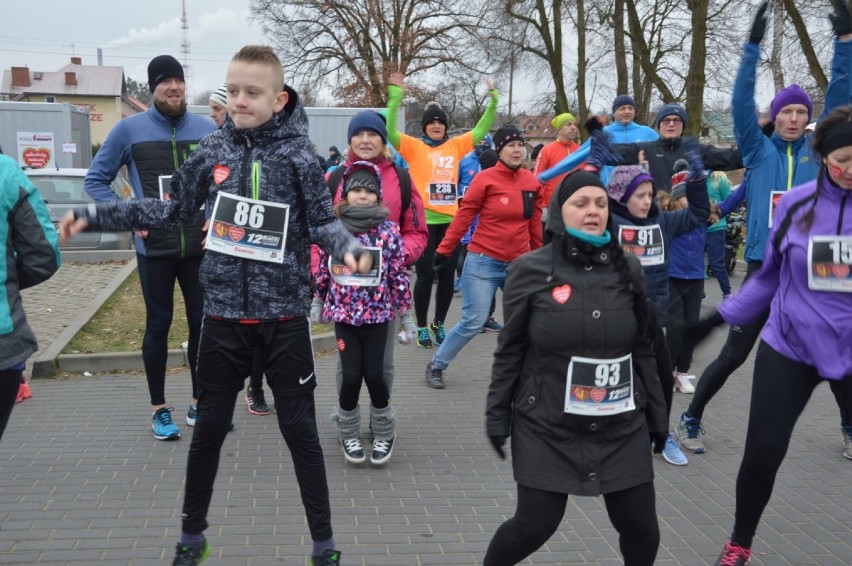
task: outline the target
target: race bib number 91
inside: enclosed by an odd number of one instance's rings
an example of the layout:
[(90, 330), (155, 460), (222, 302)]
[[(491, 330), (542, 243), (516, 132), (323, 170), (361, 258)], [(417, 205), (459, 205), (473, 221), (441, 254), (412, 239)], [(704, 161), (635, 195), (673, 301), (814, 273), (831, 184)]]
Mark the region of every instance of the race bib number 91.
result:
[(206, 244), (208, 250), (243, 258), (276, 263), (283, 263), (287, 229), (289, 218), (289, 205), (251, 199), (219, 191), (214, 207)]
[(629, 354), (623, 357), (612, 359), (597, 359), (573, 356), (569, 365), (567, 375), (565, 404), (564, 409), (565, 413), (587, 416), (595, 416), (612, 415), (634, 410), (632, 356)]
[(618, 243), (626, 253), (630, 253), (638, 258), (642, 266), (662, 265), (665, 261), (665, 255), (662, 230), (659, 224), (644, 226), (618, 226)]

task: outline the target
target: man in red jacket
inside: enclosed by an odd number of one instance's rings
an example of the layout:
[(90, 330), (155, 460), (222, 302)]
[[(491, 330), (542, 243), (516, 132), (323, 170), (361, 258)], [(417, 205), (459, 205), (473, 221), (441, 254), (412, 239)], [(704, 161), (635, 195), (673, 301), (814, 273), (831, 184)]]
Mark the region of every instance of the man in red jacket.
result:
[[(577, 150), (579, 146), (576, 141), (579, 133), (575, 118), (572, 114), (567, 112), (557, 115), (550, 123), (557, 132), (557, 138), (543, 147), (538, 155), (533, 172), (535, 176), (555, 165)], [(546, 211), (554, 189), (559, 185), (567, 174), (567, 172), (543, 183), (543, 206)], [(546, 222), (546, 218), (542, 218), (542, 222)]]

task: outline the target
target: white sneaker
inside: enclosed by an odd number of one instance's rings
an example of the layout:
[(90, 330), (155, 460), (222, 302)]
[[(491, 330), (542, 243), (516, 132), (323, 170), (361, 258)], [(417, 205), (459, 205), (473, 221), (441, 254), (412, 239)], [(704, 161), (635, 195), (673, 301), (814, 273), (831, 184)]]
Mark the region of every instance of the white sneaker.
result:
[(675, 370), (674, 372), (675, 384), (675, 389), (685, 394), (693, 394), (695, 391), (695, 387), (690, 381), (696, 379), (695, 375), (682, 373)]

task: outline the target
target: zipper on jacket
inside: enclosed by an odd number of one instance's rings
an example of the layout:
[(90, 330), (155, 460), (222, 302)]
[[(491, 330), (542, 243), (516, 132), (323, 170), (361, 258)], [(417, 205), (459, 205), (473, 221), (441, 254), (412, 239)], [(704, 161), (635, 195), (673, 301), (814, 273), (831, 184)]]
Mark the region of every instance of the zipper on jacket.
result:
[[(180, 166), (176, 138), (176, 127), (172, 125), (172, 134), (171, 139), (173, 159), (174, 171), (178, 170)], [(179, 234), (180, 251), (179, 258), (185, 258), (186, 254), (186, 246), (185, 229), (182, 225), (178, 230)]]
[(837, 227), (837, 235), (842, 235), (843, 219), (849, 191), (844, 191), (841, 200), (841, 204), (839, 208), (839, 211)]
[[(247, 183), (254, 183), (254, 166), (257, 165), (259, 170), (259, 165), (257, 161), (251, 164), (251, 178), (247, 172), (249, 168), (252, 148), (250, 139), (246, 136), (245, 138), (246, 144), (246, 148), (244, 152), (240, 178), (239, 188), (240, 196), (248, 196)], [(248, 259), (243, 258), (241, 264), (241, 269), (242, 289), (243, 293), (242, 300), (242, 309), (243, 317), (247, 317), (249, 308), (249, 296), (248, 285), (249, 281), (248, 272)], [(252, 185), (252, 194), (254, 194), (253, 187)]]
[(792, 144), (788, 143), (787, 153), (788, 161), (788, 170), (787, 189), (788, 191), (792, 188), (793, 184), (793, 178), (794, 174), (793, 167), (794, 169), (793, 151)]

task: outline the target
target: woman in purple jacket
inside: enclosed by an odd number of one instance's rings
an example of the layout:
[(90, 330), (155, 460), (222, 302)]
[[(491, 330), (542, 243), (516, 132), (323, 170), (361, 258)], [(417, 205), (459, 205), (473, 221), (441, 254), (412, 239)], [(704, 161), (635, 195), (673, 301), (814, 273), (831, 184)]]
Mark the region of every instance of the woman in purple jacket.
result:
[(817, 180), (798, 187), (782, 196), (777, 206), (762, 269), (746, 283), (735, 297), (722, 303), (715, 314), (697, 324), (690, 332), (694, 341), (702, 339), (710, 329), (724, 321), (730, 324), (747, 324), (769, 306), (771, 315), (763, 329), (755, 363), (750, 415), (743, 458), (737, 479), (735, 523), (732, 535), (716, 566), (743, 566), (750, 557), (752, 540), (763, 511), (771, 496), (776, 474), (785, 456), (794, 427), (816, 386), (827, 380), (839, 404), (847, 458), (852, 458), (852, 299), (852, 106), (842, 106), (830, 112), (817, 127), (813, 145), (821, 164)]

